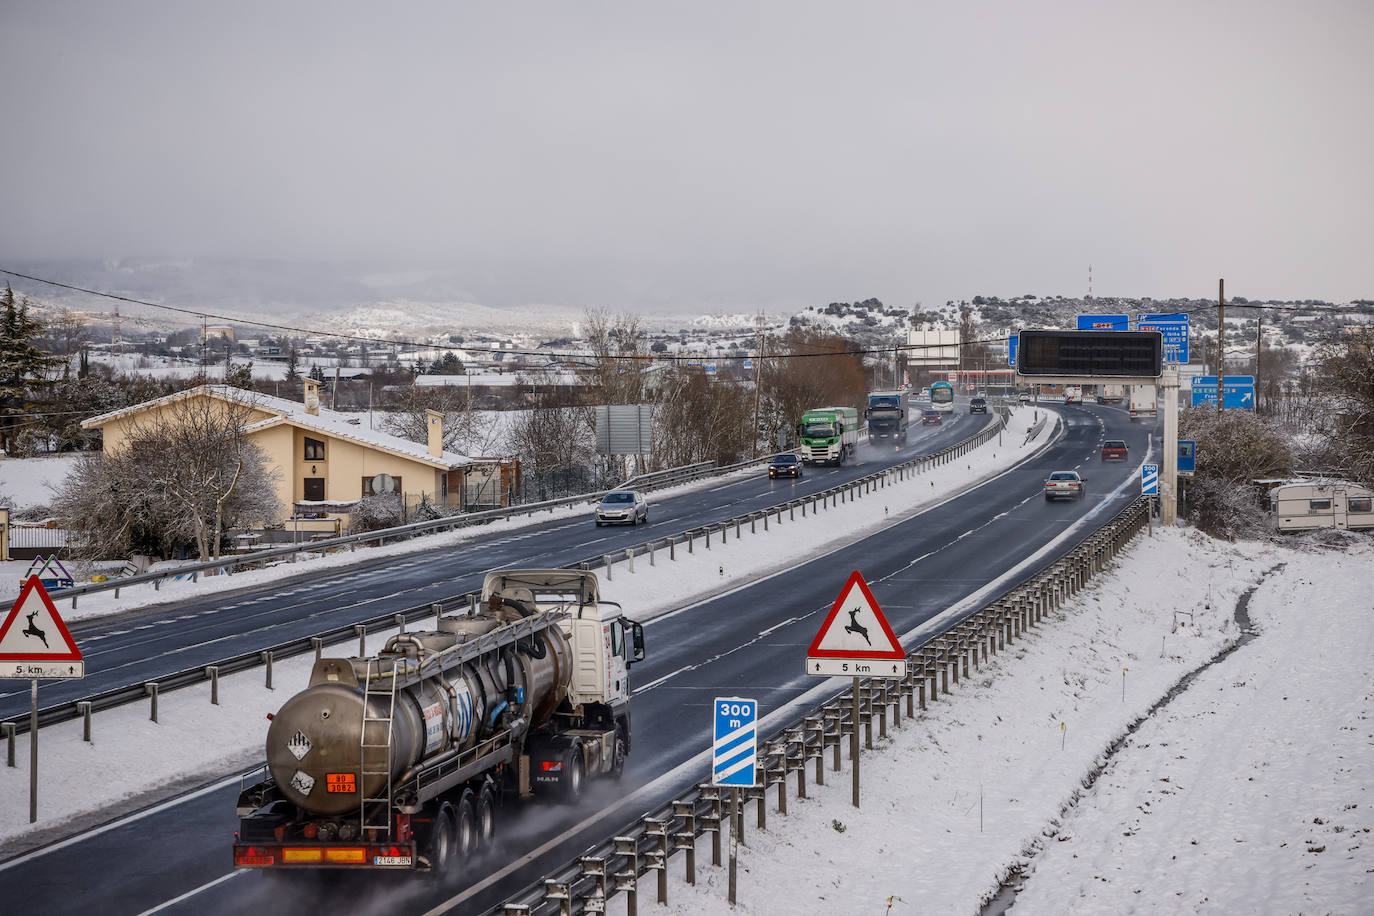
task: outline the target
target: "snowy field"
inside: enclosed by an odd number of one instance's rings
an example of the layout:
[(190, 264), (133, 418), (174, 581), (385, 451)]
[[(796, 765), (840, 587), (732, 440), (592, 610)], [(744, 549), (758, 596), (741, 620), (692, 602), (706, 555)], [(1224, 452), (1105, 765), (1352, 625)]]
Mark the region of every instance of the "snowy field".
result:
[[(739, 907), (728, 907), (725, 869), (701, 868), (695, 889), (676, 879), (670, 889), (670, 913), (978, 913), (1008, 877), (1024, 871), (1011, 913), (1368, 913), (1374, 863), (1374, 690), (1373, 541), (1352, 535), (1344, 552), (1213, 541), (1193, 530), (1175, 529), (1140, 538), (1059, 615), (903, 727), (862, 758), (863, 808), (851, 807), (849, 766), (804, 800), (789, 799), (789, 817), (770, 816), (768, 832), (749, 829), (740, 850)], [(1241, 636), (1233, 612), (1242, 592), (1263, 579), (1248, 607), (1256, 638), (1208, 668), (1208, 661)], [(1169, 703), (1151, 711), (1187, 674), (1205, 669)]]
[[(40, 735), (40, 821), (31, 828), (27, 820), (27, 769), (0, 768), (0, 854), (7, 843), (138, 797), (159, 786), (199, 776), (209, 780), (235, 766), (261, 759), (265, 717), (306, 683), (313, 657), (276, 663), (273, 692), (265, 691), (261, 671), (221, 679), (221, 706), (209, 706), (209, 684), (163, 694), (159, 700), (159, 724), (149, 722), (147, 705), (139, 703), (95, 715), (93, 745), (84, 744), (79, 721), (45, 728)], [(953, 463), (817, 514), (771, 526), (708, 549), (699, 541), (693, 554), (679, 548), (672, 563), (661, 550), (653, 567), (645, 556), (637, 558), (634, 573), (623, 559), (600, 573), (603, 597), (634, 609), (634, 618), (651, 623), (653, 618), (790, 567), (800, 560), (799, 544), (814, 557), (943, 500), (979, 481), (996, 475), (1054, 439), (1058, 428), (1051, 422), (1030, 444), (1018, 444), (1024, 436), (1007, 434), (1008, 447), (998, 447), (995, 440), (966, 456), (963, 469)], [(199, 581), (175, 583), (145, 595), (169, 598), (265, 581), (301, 571), (300, 564)], [(342, 553), (310, 563), (335, 566), (356, 562), (359, 557), (411, 553), (476, 535), (469, 532), (437, 536), (353, 554)], [(123, 611), (134, 606), (133, 589), (117, 603), (107, 592), (80, 599), (77, 613), (58, 601), (64, 619)], [(98, 643), (82, 642), (88, 668), (98, 664)], [(1012, 430), (1027, 428), (1030, 411), (1014, 412)], [(369, 647), (380, 647), (385, 635), (369, 635)], [(27, 736), (19, 736), (20, 755), (27, 759)], [(166, 620), (176, 619), (175, 603), (167, 605)], [(542, 515), (521, 525), (542, 524), (549, 516)], [(357, 648), (350, 642), (340, 649), (351, 655)], [(570, 512), (587, 516), (586, 508)], [(490, 535), (493, 525), (479, 530)]]

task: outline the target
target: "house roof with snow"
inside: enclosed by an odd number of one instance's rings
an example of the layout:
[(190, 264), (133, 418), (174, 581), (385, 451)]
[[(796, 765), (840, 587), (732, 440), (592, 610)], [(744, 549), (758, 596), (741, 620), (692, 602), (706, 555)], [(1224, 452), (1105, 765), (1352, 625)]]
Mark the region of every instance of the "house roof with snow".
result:
[(286, 425), (348, 441), (421, 462), (436, 468), (447, 470), (474, 465), (473, 459), (455, 452), (445, 451), (438, 457), (430, 454), (426, 445), (373, 429), (363, 427), (357, 423), (357, 417), (319, 406), (318, 413), (311, 413), (303, 403), (223, 385), (203, 385), (87, 419), (81, 423), (85, 429), (99, 428), (112, 421), (127, 418), (157, 407), (200, 396), (206, 396), (240, 404), (270, 416), (245, 424), (243, 431), (250, 434), (281, 425)]

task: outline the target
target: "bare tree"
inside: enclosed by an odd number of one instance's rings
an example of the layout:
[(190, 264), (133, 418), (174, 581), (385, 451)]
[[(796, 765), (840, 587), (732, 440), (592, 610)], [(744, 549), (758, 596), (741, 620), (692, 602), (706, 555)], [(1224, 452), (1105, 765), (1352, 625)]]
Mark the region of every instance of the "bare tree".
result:
[(573, 393), (564, 387), (554, 385), (549, 373), (539, 372), (520, 376), (520, 384), (531, 386), (530, 409), (521, 412), (508, 428), (504, 442), (507, 453), (519, 456), (528, 474), (536, 474), (590, 465), (595, 460), (591, 409), (579, 403)]
[(473, 409), (470, 399), (462, 388), (449, 386), (424, 387), (413, 385), (403, 390), (400, 403), (396, 409), (387, 413), (380, 424), (384, 430), (411, 441), (423, 444), (428, 442), (428, 409), (444, 413), (442, 448), (466, 455), (487, 455), (496, 447), (495, 424), (491, 418)]
[(865, 373), (860, 356), (845, 353), (850, 344), (843, 338), (792, 328), (780, 342), (769, 342), (768, 353), (775, 354), (764, 361), (762, 368), (766, 407), (761, 425), (766, 429), (792, 429), (807, 409), (827, 406), (860, 406), (866, 391)]
[(1315, 357), (1317, 386), (1322, 396), (1317, 424), (1327, 442), (1327, 459), (1332, 466), (1354, 480), (1365, 483), (1374, 483), (1374, 331), (1367, 328), (1342, 332), (1325, 340), (1318, 350)]
[(707, 460), (720, 464), (738, 462), (753, 451), (753, 386), (746, 387), (726, 379), (711, 379), (703, 373), (676, 369), (665, 378), (654, 414), (653, 453), (658, 463), (665, 467), (674, 467)]
[(202, 559), (220, 556), (222, 532), (230, 526), (265, 523), (280, 510), (264, 453), (243, 431), (251, 411), (248, 402), (193, 394), (171, 408), (132, 423), (123, 445), (110, 456), (83, 456), (74, 479), (80, 482), (56, 500), (54, 509), (75, 537), (76, 554), (90, 556), (121, 554), (140, 546), (166, 549), (191, 541)]

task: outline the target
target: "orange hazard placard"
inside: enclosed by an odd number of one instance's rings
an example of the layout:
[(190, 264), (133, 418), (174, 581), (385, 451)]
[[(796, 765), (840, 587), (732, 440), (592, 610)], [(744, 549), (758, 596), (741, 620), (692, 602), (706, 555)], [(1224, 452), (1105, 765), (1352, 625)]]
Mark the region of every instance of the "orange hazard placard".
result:
[(356, 784), (356, 775), (351, 772), (346, 773), (326, 773), (327, 793), (353, 793), (357, 791)]

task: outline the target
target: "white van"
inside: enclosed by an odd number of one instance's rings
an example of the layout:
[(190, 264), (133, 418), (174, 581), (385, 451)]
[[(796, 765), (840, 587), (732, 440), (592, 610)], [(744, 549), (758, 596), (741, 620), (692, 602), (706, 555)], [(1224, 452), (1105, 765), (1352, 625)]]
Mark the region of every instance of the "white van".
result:
[(1274, 487), (1269, 491), (1271, 513), (1278, 531), (1302, 531), (1320, 528), (1336, 528), (1354, 530), (1374, 530), (1374, 490), (1358, 484), (1338, 481), (1300, 481)]

